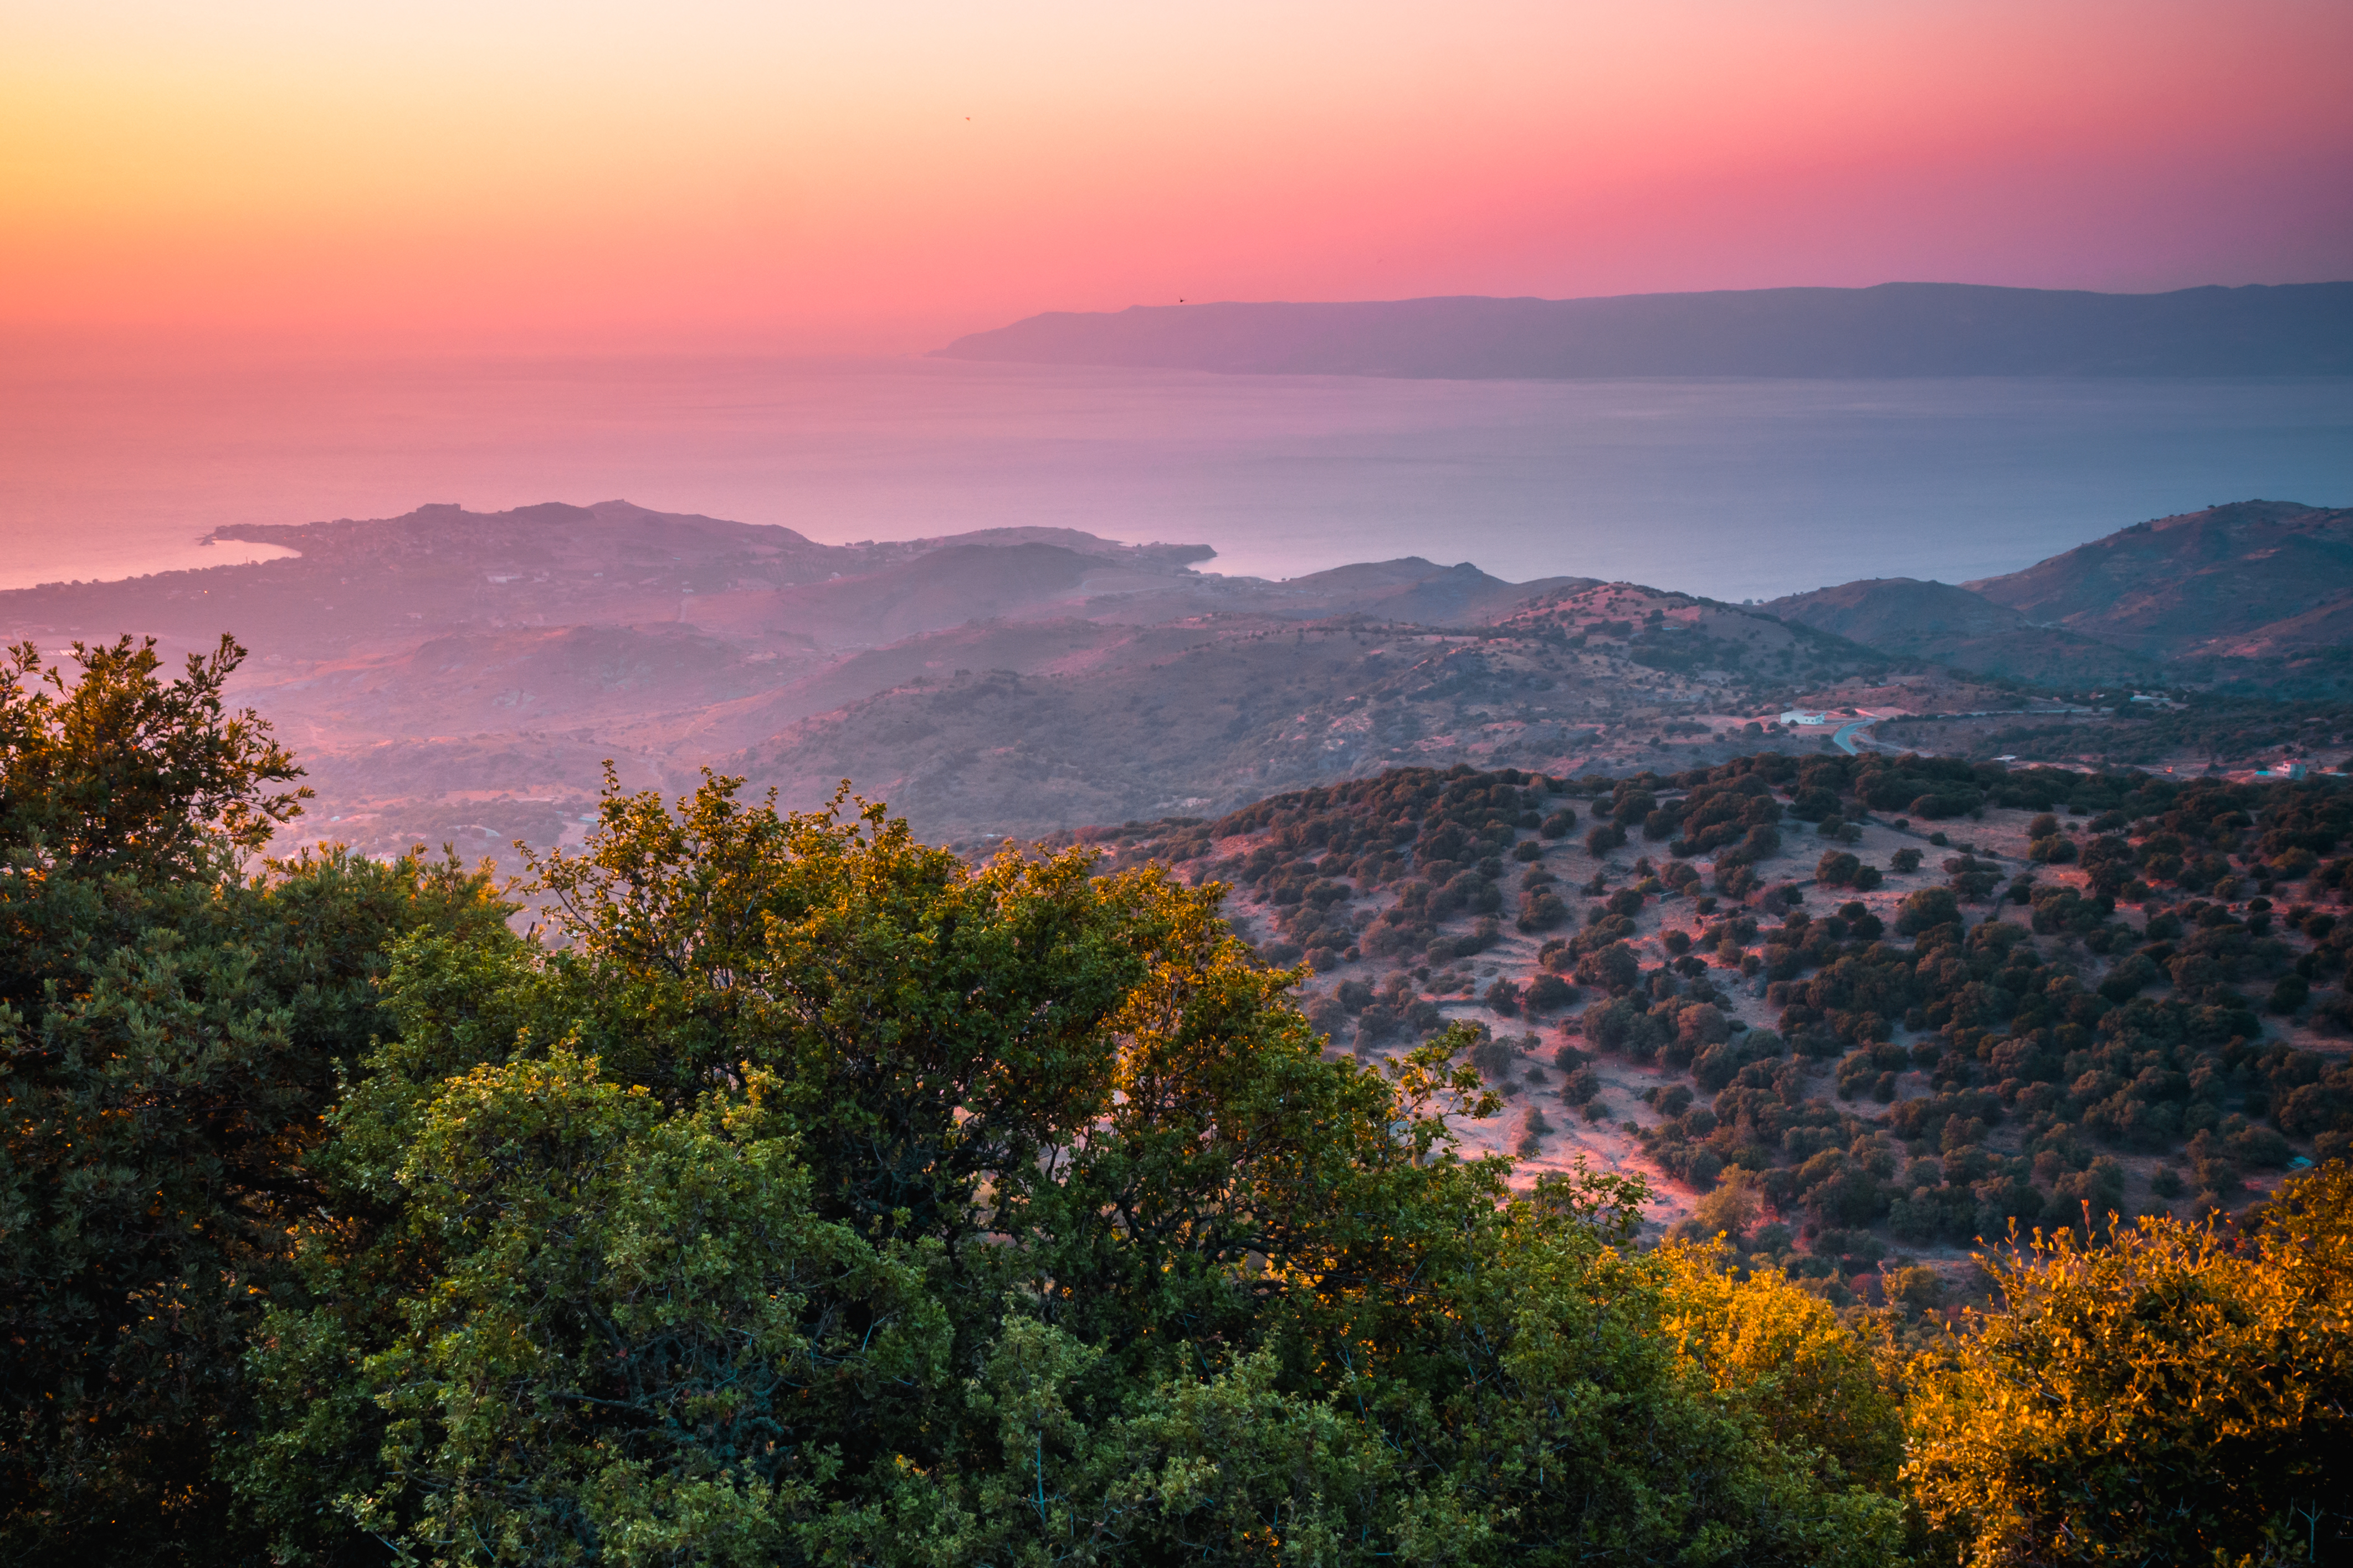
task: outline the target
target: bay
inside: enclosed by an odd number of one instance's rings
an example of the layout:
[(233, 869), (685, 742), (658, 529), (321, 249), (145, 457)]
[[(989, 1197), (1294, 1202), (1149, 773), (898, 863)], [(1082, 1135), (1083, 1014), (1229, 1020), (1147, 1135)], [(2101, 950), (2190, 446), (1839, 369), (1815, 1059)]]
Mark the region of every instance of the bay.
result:
[(2139, 520), (2252, 497), (2342, 505), (2353, 501), (2353, 380), (1419, 381), (982, 364), (920, 359), (812, 360), (744, 355), (554, 357), (102, 352), (54, 344), (14, 345), (0, 366), (0, 588), (183, 568), (269, 552), (195, 542), (216, 526), (393, 515), (430, 500), (490, 510), (548, 500), (608, 500), (793, 528), (824, 542), (930, 536), (1003, 525), (1063, 525), (1121, 539), (1208, 543), (1219, 552), (1205, 570), (1285, 577), (1353, 562), (1417, 554), (1518, 579), (1565, 574), (1624, 578), (1732, 599), (1764, 598), (1865, 575), (1966, 579), (2010, 570)]

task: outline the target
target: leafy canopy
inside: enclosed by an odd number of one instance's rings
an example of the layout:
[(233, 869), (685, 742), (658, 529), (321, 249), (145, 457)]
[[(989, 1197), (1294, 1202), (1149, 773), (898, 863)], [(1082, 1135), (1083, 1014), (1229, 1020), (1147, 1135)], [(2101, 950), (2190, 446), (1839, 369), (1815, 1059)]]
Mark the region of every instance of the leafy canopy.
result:
[(298, 809), (291, 764), (252, 715), (227, 715), (219, 692), (239, 653), (231, 644), (167, 683), (151, 653), (126, 644), (77, 653), (84, 668), (70, 688), (22, 648), (0, 675), (0, 1560), (151, 1562), (248, 1561), (259, 1542), (239, 1531), (214, 1459), (244, 1430), (249, 1407), (240, 1360), (269, 1292), (291, 1285), (291, 1231), (317, 1215), (324, 1193), (312, 1165), (345, 1063), (385, 1029), (376, 990), (393, 939), (419, 928), (493, 932), (506, 915), (480, 876), (413, 857), (381, 865), (332, 850), (240, 871), (235, 858)]
[(1881, 1561), (1900, 1535), (1898, 1510), (1813, 1438), (1786, 1445), (1674, 1348), (1672, 1269), (1626, 1247), (1643, 1192), (1621, 1179), (1556, 1181), (1514, 1201), (1503, 1161), (1461, 1158), (1448, 1118), (1491, 1111), (1453, 1031), (1384, 1072), (1329, 1060), (1289, 999), (1293, 973), (1264, 967), (1218, 915), (1219, 890), (1185, 889), (1154, 868), (1096, 878), (1084, 853), (965, 865), (864, 804), (784, 815), (714, 778), (679, 806), (611, 792), (588, 849), (538, 867), (566, 944), (550, 951), (491, 933), (417, 936), (399, 947), (387, 997), (400, 1022), (332, 1117), (330, 1213), (381, 1219), (307, 1226), (297, 1251), (306, 1292), (271, 1304), (248, 1363), (260, 1419), (237, 1462), (239, 1489), (288, 1558), (335, 1559), (359, 1533), (429, 1563), (969, 1563)]
[(0, 849), (41, 866), (88, 873), (126, 870), (151, 877), (192, 873), (215, 852), (258, 850), (311, 793), (307, 786), (288, 787), (301, 772), (252, 710), (230, 713), (222, 691), (247, 651), (225, 635), (210, 656), (190, 655), (179, 679), (162, 681), (153, 639), (71, 647), (81, 675), (69, 685), (63, 667), (45, 667), (34, 644), (19, 644), (0, 659)]
[(2316, 1539), (2337, 1529), (2353, 1464), (2353, 1172), (2339, 1161), (2287, 1185), (2242, 1242), (2168, 1217), (2145, 1218), (2091, 1246), (2071, 1230), (2034, 1239), (1993, 1264), (2006, 1306), (1953, 1341), (1947, 1353), (1915, 1369), (1907, 1478), (1925, 1514), (1964, 1563), (2307, 1562)]

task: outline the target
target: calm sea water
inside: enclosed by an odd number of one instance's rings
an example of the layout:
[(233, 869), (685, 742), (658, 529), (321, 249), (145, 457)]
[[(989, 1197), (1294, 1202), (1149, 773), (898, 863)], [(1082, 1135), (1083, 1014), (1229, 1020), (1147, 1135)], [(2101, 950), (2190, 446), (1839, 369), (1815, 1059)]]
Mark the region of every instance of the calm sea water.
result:
[(229, 552), (193, 542), (216, 525), (391, 515), (431, 500), (491, 510), (549, 500), (607, 500), (788, 526), (828, 542), (931, 535), (1005, 524), (1056, 524), (1126, 539), (1207, 542), (1219, 552), (1209, 569), (1283, 577), (1350, 562), (1416, 554), (1522, 579), (1561, 573), (1622, 577), (1729, 598), (1765, 597), (1870, 574), (1965, 579), (2015, 568), (2138, 520), (2251, 497), (2353, 504), (2353, 381), (1430, 382), (976, 365), (934, 362), (680, 358), (164, 361), (48, 352), (11, 353), (0, 370), (0, 587), (214, 563)]

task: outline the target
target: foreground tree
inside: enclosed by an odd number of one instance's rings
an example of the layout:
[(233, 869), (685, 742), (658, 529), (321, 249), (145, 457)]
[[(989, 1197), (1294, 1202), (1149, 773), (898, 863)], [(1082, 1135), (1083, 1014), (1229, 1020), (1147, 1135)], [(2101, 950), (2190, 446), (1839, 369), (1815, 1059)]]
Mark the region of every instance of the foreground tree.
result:
[(540, 868), (569, 942), (547, 952), (493, 933), (415, 938), (400, 950), (387, 999), (403, 1021), (332, 1119), (330, 1213), (375, 1218), (308, 1226), (299, 1252), (309, 1300), (273, 1304), (249, 1363), (262, 1412), (239, 1481), (287, 1558), (339, 1558), (370, 1536), (430, 1563), (1650, 1562), (1666, 1553), (1725, 1563), (1884, 1562), (1899, 1511), (1807, 1442), (1786, 1448), (1664, 1333), (1674, 1281), (1663, 1261), (1626, 1249), (1640, 1187), (1572, 1182), (1511, 1202), (1503, 1162), (1459, 1157), (1446, 1119), (1491, 1109), (1449, 1034), (1385, 1074), (1330, 1061), (1288, 998), (1293, 974), (1263, 967), (1217, 915), (1217, 896), (1145, 871), (1095, 879), (1083, 854), (966, 866), (870, 806), (786, 816), (714, 779), (674, 814), (652, 797), (609, 796), (591, 850)]
[(46, 677), (29, 648), (0, 672), (0, 1558), (11, 1562), (248, 1562), (259, 1542), (237, 1532), (213, 1458), (244, 1426), (243, 1352), (269, 1291), (289, 1283), (290, 1229), (322, 1196), (306, 1164), (338, 1091), (336, 1062), (357, 1058), (381, 1028), (375, 989), (391, 938), (417, 927), (493, 929), (504, 916), (479, 877), (412, 859), (384, 866), (330, 852), (245, 871), (240, 859), (299, 809), (295, 769), (253, 715), (227, 713), (219, 689), (242, 652), (230, 644), (166, 682), (151, 650), (125, 644), (78, 652), (79, 679)]
[(45, 666), (33, 644), (20, 644), (0, 658), (0, 845), (21, 865), (86, 874), (132, 873), (150, 882), (178, 877), (204, 877), (217, 868), (222, 851), (258, 850), (311, 793), (293, 784), (301, 772), (251, 710), (229, 712), (223, 690), (248, 651), (225, 636), (210, 656), (190, 655), (180, 679), (164, 681), (153, 639), (71, 647), (81, 674), (69, 683), (62, 667)]
[(2145, 1218), (2094, 1246), (2067, 1230), (1992, 1262), (2005, 1306), (1919, 1371), (1910, 1412), (1913, 1448), (1906, 1473), (1925, 1514), (1962, 1563), (2280, 1563), (2320, 1561), (2348, 1523), (2346, 1498), (2353, 1487), (2353, 1173), (2339, 1162), (2287, 1184), (2240, 1240), (2167, 1217)]

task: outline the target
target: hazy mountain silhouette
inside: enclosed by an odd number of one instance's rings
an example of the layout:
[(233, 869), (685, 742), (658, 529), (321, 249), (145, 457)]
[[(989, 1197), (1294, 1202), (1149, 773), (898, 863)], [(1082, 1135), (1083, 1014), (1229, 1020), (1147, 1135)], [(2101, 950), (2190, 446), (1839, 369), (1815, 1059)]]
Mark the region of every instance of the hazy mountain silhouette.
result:
[(1482, 379), (1683, 375), (1801, 377), (2336, 375), (2353, 374), (2353, 281), (2285, 286), (2211, 287), (2146, 295), (1900, 282), (1862, 289), (1801, 288), (1559, 300), (1447, 297), (1377, 302), (1231, 302), (1134, 307), (1114, 313), (1050, 312), (955, 340), (938, 358), (1266, 373)]
[(1992, 675), (2041, 682), (2158, 680), (2157, 661), (2068, 630), (2036, 626), (2021, 613), (1959, 586), (1905, 578), (1862, 580), (1769, 601), (1763, 607), (1776, 616), (1893, 653)]
[(2353, 510), (2253, 500), (2142, 522), (2012, 574), (1963, 585), (2039, 623), (2052, 624), (2162, 659), (2278, 655), (2345, 642), (2353, 627)]

